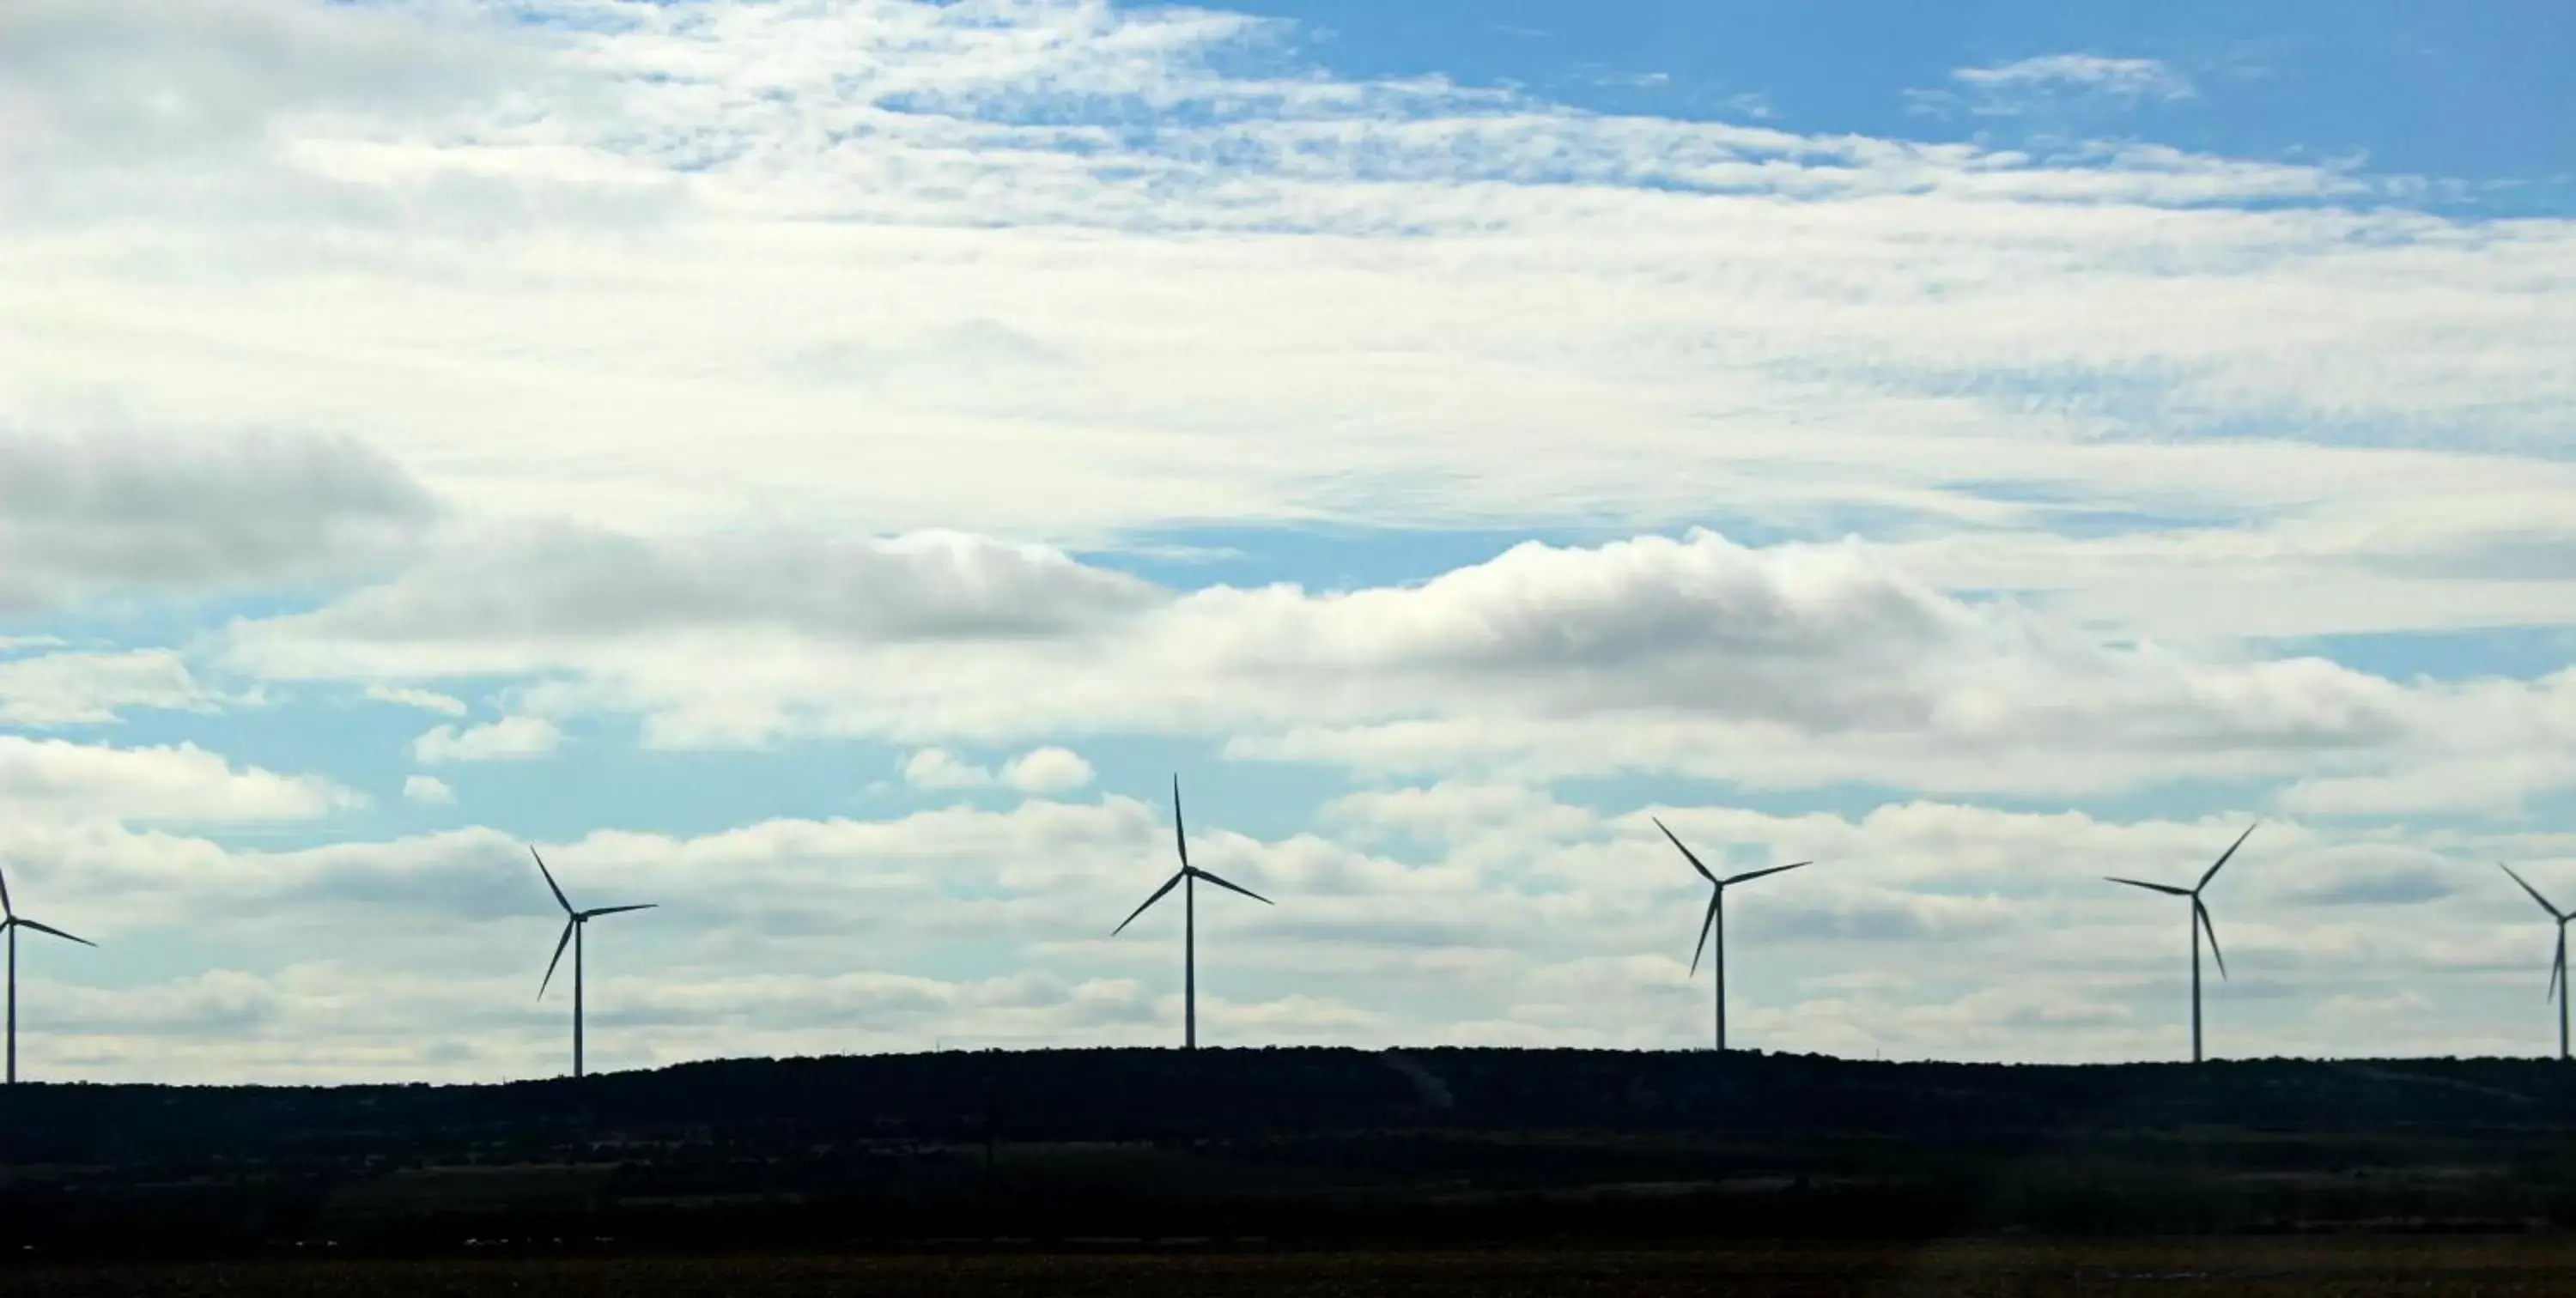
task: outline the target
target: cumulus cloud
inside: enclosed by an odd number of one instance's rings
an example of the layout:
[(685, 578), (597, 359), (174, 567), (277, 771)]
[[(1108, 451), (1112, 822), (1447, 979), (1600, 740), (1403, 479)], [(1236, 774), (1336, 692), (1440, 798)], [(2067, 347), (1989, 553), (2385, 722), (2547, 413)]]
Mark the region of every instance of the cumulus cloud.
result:
[(439, 763), (523, 759), (551, 754), (560, 746), (562, 734), (553, 723), (541, 717), (513, 716), (489, 723), (462, 728), (441, 725), (417, 737), (413, 744), (413, 756), (424, 763)]
[(18, 814), (51, 820), (101, 818), (137, 823), (293, 821), (313, 818), (359, 801), (357, 795), (321, 777), (283, 775), (256, 767), (236, 768), (223, 757), (190, 744), (143, 748), (115, 748), (0, 734), (0, 793)]
[(369, 685), (363, 695), (370, 700), (460, 717), (469, 713), (468, 705), (453, 696), (420, 689), (379, 685)]
[[(2576, 757), (2568, 756), (2559, 737), (2569, 730), (2565, 714), (2576, 691), (2563, 676), (2524, 693), (2520, 705), (2533, 711), (2492, 718), (2497, 727), (2441, 735), (2422, 745), (2431, 751), (2395, 774), (2302, 777), (2283, 791), (2278, 801), (2285, 810), (2306, 814), (2382, 818), (2464, 811), (2508, 813), (2550, 793), (2576, 787)], [(2462, 742), (2496, 741), (2495, 752), (2459, 753)]]
[(456, 803), (456, 795), (450, 786), (436, 777), (416, 774), (408, 776), (403, 787), (403, 795), (408, 801), (429, 806), (447, 806)]
[[(312, 614), (250, 625), (238, 631), (245, 653), (281, 675), (340, 676), (363, 659), (365, 675), (432, 677), (523, 673), (586, 644), (681, 642), (694, 635), (787, 636), (821, 641), (927, 642), (1056, 638), (1113, 623), (1168, 596), (1135, 578), (1076, 563), (1055, 550), (951, 533), (920, 533), (881, 542), (783, 534), (656, 540), (564, 525), (490, 533), (443, 550), (393, 583), (367, 588)], [(767, 668), (739, 661), (735, 666), (756, 676)]]
[(903, 768), (903, 779), (912, 787), (928, 789), (958, 789), (987, 787), (993, 782), (992, 773), (987, 769), (961, 759), (943, 749), (931, 748), (917, 751), (908, 758)]
[[(1675, 1046), (1704, 1040), (1710, 983), (1687, 966), (1706, 890), (1648, 820), (1659, 815), (1712, 863), (1818, 862), (1748, 889), (1729, 909), (1733, 1030), (1761, 1048), (2019, 1059), (2164, 1058), (2184, 1048), (2182, 911), (2102, 882), (2101, 874), (2190, 880), (2244, 827), (2237, 817), (2128, 821), (1915, 802), (1852, 816), (1682, 804), (1605, 815), (1524, 787), (1449, 783), (1371, 791), (1336, 813), (1347, 831), (1401, 821), (1413, 842), (1390, 853), (1362, 852), (1302, 833), (1262, 838), (1194, 822), (1193, 858), (1280, 903), (1201, 908), (1225, 955), (1202, 965), (1202, 1027), (1214, 1040)], [(773, 820), (691, 837), (604, 829), (540, 848), (578, 904), (656, 901), (689, 923), (635, 925), (600, 937), (592, 955), (593, 1051), (620, 1067), (718, 1055), (982, 1045), (1164, 1042), (1177, 1030), (1176, 917), (1154, 915), (1114, 941), (1105, 932), (1169, 866), (1165, 811), (1114, 795), (1087, 805), (1036, 799), (999, 812), (954, 807), (879, 820)], [(80, 969), (47, 965), (48, 1075), (293, 1079), (523, 1076), (558, 1068), (563, 1010), (529, 1000), (559, 919), (521, 843), (488, 829), (264, 852), (160, 833), (19, 819), (0, 825), (13, 888), (83, 935), (130, 944), (183, 924), (216, 973), (122, 991), (89, 988)], [(2550, 1042), (2527, 976), (2545, 971), (2547, 920), (2484, 858), (2508, 850), (2504, 836), (2435, 839), (2280, 822), (2261, 828), (2211, 894), (2237, 980), (2211, 989), (2212, 1040), (2219, 1052), (2377, 1049), (2395, 1031), (2426, 1049), (2539, 1051)], [(2576, 842), (2512, 845), (2544, 889), (2576, 876)], [(1528, 841), (1487, 832), (1495, 808), (1554, 828)], [(2334, 1012), (2334, 996), (2383, 1002), (2405, 993), (2363, 1029)], [(254, 1035), (227, 1026), (237, 1013), (263, 1016)], [(2527, 961), (2498, 937), (2529, 937)]]
[(0, 722), (35, 727), (113, 722), (123, 708), (191, 709), (211, 706), (212, 696), (198, 685), (181, 656), (173, 650), (156, 649), (102, 652), (65, 652), (0, 662)]
[(1067, 792), (1089, 785), (1095, 775), (1091, 764), (1077, 754), (1061, 747), (1045, 746), (1018, 755), (1003, 763), (998, 773), (940, 748), (916, 750), (904, 763), (903, 776), (906, 785), (923, 789), (970, 789), (1003, 786), (1025, 793), (1045, 795)]
[[(2392, 778), (2456, 750), (2542, 756), (2576, 734), (2576, 679), (2406, 686), (2317, 658), (2274, 660), (2114, 640), (2012, 599), (1966, 599), (1927, 585), (1882, 549), (1861, 542), (1752, 548), (1697, 531), (1569, 549), (1530, 543), (1423, 583), (1320, 594), (1291, 586), (1170, 592), (1048, 552), (955, 538), (835, 545), (543, 540), (434, 562), (315, 612), (236, 627), (231, 661), (274, 677), (390, 680), (504, 672), (547, 675), (528, 699), (548, 714), (599, 708), (642, 714), (652, 742), (688, 746), (748, 743), (787, 733), (862, 735), (929, 746), (1108, 728), (1223, 736), (1231, 753), (1413, 772), (1469, 767), (1541, 776), (1672, 771), (1773, 788), (1860, 781), (1912, 789), (2090, 794), (2185, 778)], [(917, 756), (913, 782), (965, 788), (994, 778), (941, 752)], [(2554, 787), (2545, 760), (2520, 784), (2451, 788), (2497, 806)], [(612, 569), (596, 553), (636, 555)]]
[(1095, 773), (1091, 764), (1074, 752), (1060, 747), (1048, 746), (1035, 749), (1015, 757), (1005, 764), (1000, 773), (1001, 780), (1013, 788), (1025, 792), (1041, 794), (1061, 793), (1084, 787), (1092, 781)]
[(65, 437), (37, 437), (0, 427), (0, 612), (35, 610), (113, 594), (202, 596), (340, 579), (372, 572), (409, 550), (438, 512), (423, 489), (387, 458), (352, 440), (251, 437), (202, 440), (110, 433)]

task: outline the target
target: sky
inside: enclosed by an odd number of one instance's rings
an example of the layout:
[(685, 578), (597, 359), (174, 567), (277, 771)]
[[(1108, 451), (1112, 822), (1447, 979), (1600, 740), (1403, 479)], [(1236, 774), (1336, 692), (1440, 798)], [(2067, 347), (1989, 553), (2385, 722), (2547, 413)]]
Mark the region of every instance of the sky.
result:
[(2549, 918), (2498, 866), (2576, 908), (2576, 80), (2576, 13), (2559, 4), (1739, 4), (1272, 0), (1198, 9), (1041, 0), (21, 0), (0, 8), (0, 854), (17, 912), (99, 943), (21, 938), (21, 1065), (31, 1078), (178, 1082), (487, 1081), (565, 1071), (570, 1005), (538, 984), (561, 924), (530, 847), (581, 907), (656, 902), (590, 931), (589, 1063), (1179, 1041), (1180, 914), (1110, 930), (1171, 873), (1175, 774), (1197, 864), (1274, 899), (1200, 898), (1203, 1043), (1697, 1048), (1710, 1038), (1710, 971), (1690, 967), (1707, 892), (1656, 820), (1722, 873), (1813, 859), (1728, 898), (1731, 1044), (1872, 1059), (2163, 1060), (2188, 1053), (2188, 907), (2102, 878), (2187, 883), (2258, 825), (2207, 895), (2228, 968), (2206, 990), (2213, 1056), (2516, 1055), (2553, 1050)]

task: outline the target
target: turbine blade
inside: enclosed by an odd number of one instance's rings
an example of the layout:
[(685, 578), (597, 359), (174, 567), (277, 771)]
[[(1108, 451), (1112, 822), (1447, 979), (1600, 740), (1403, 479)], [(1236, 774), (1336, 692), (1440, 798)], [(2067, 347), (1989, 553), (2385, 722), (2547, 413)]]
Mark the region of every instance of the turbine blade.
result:
[(1721, 882), (1658, 818), (1651, 818), (1657, 826), (1698, 872), (1712, 884), (1717, 884)]
[(541, 1000), (559, 964), (561, 956), (571, 941), (575, 927), (581, 920), (569, 917), (562, 933), (541, 985), (538, 999)]
[(582, 919), (594, 918), (613, 914), (657, 908), (657, 903), (642, 904), (600, 908), (583, 913)]
[(1190, 871), (1199, 878), (1266, 904), (1272, 904), (1269, 899), (1224, 879), (1204, 869), (1194, 869)]
[(1189, 867), (1186, 845), (1186, 838), (1177, 773), (1173, 777), (1173, 797), (1174, 801), (1176, 845), (1180, 862), (1185, 872)]
[(1706, 947), (1718, 910), (1718, 900), (1714, 893), (1704, 916), (1703, 926), (1694, 947), (1691, 972), (1694, 976), (1703, 951)]
[(2566, 936), (2563, 924), (2560, 929), (2547, 992), (2544, 1000), (2553, 1000), (2562, 993), (2566, 972)]
[(1798, 868), (1814, 863), (1811, 860), (1796, 863), (1760, 869), (1739, 874), (1723, 880), (1724, 885), (1734, 885), (1764, 876)]
[(2207, 935), (2222, 979), (2228, 977), (2223, 955), (2214, 931), (2214, 924), (2206, 907), (2194, 897), (2194, 915)]
[(0, 870), (0, 917), (14, 915), (14, 909), (10, 901), (5, 880), (5, 872)]
[(97, 944), (64, 931), (38, 922), (20, 917), (11, 916), (10, 920), (17, 926), (31, 929), (94, 948)]
[(2176, 886), (2152, 883), (2130, 879), (2105, 876), (2106, 880), (2170, 895), (2191, 897), (2192, 891)]
[(533, 846), (530, 846), (531, 856), (535, 859), (550, 890), (567, 915), (573, 914), (574, 910)]
[(2235, 853), (2256, 826), (2251, 824), (2231, 846), (2204, 874), (2199, 883), (2192, 891), (2197, 892), (2208, 884)]
[(1186, 872), (1177, 873), (1169, 879), (1119, 925), (1113, 932), (1113, 938), (1139, 916), (1173, 890), (1186, 876)]
[(2554, 918), (2563, 920), (2567, 917), (2561, 912), (2531, 885), (2504, 863), (2498, 862), (2500, 867)]

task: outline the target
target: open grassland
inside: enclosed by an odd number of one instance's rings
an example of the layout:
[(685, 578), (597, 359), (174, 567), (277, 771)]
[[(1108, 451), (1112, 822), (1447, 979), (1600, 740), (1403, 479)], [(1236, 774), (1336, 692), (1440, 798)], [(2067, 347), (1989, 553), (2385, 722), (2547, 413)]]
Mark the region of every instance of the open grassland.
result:
[(530, 1257), (408, 1261), (272, 1260), (165, 1266), (20, 1266), (0, 1269), (0, 1288), (61, 1298), (101, 1295), (225, 1295), (229, 1298), (357, 1293), (393, 1298), (529, 1293), (618, 1296), (841, 1294), (921, 1296), (1023, 1294), (1220, 1298), (1230, 1295), (1467, 1297), (1473, 1295), (1795, 1295), (1801, 1298), (1995, 1298), (2024, 1295), (2512, 1295), (2576, 1292), (2576, 1237), (2336, 1237), (2096, 1241), (1970, 1241), (1912, 1245), (1749, 1244), (1709, 1250), (1555, 1250), (1524, 1248), (1463, 1252), (1170, 1252), (678, 1257)]

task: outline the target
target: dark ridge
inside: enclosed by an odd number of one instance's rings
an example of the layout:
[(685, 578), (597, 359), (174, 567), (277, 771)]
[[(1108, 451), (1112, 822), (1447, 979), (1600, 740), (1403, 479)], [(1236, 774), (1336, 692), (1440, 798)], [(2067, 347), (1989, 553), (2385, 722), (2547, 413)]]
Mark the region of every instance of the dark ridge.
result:
[(586, 1078), (489, 1085), (292, 1087), (27, 1084), (0, 1095), (0, 1248), (15, 1254), (211, 1252), (307, 1247), (428, 1251), (563, 1239), (648, 1247), (865, 1243), (949, 1237), (1259, 1236), (1273, 1240), (1607, 1238), (1812, 1234), (1907, 1238), (1986, 1232), (2521, 1228), (2575, 1219), (2576, 1067), (2535, 1060), (2235, 1061), (2198, 1065), (2055, 1066), (1861, 1062), (1816, 1056), (1446, 1048), (1381, 1052), (1308, 1048), (995, 1052), (705, 1062)]

